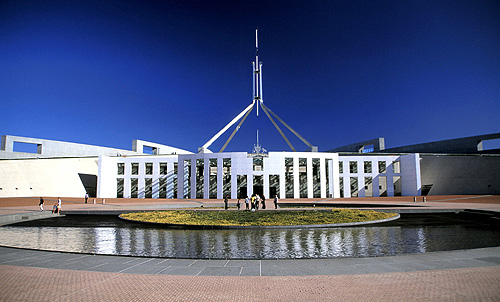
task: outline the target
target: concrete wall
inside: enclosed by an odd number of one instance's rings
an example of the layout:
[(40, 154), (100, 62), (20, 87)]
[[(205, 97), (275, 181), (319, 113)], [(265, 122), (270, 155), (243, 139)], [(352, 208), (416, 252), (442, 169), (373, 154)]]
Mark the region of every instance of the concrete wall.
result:
[(359, 142), (352, 144), (339, 147), (326, 151), (329, 152), (352, 152), (365, 153), (364, 150), (365, 146), (373, 145), (373, 152), (378, 152), (385, 149), (385, 139), (382, 137), (374, 139), (360, 142)]
[[(138, 153), (133, 151), (111, 148), (90, 145), (73, 143), (35, 138), (23, 137), (7, 135), (3, 135), (2, 138), (0, 154), (0, 159), (15, 158), (39, 158), (62, 157), (73, 157), (96, 156), (102, 155), (115, 156), (119, 154), (124, 155), (137, 155)], [(37, 145), (37, 153), (13, 152), (15, 142), (25, 143)]]
[(482, 142), (488, 140), (500, 139), (500, 133), (495, 133), (493, 134), (483, 135), (454, 139), (425, 143), (387, 149), (383, 152), (406, 153), (443, 153), (466, 154), (476, 154), (483, 151)]
[(421, 154), (420, 166), (422, 178), (422, 185), (424, 192), (430, 188), (428, 195), (481, 194), (492, 194), (496, 195), (500, 194), (500, 155), (429, 155)]
[(85, 194), (85, 189), (78, 173), (94, 175), (98, 175), (98, 171), (97, 158), (59, 158), (57, 159), (28, 159), (0, 160), (0, 197), (53, 196), (76, 197), (83, 197)]
[(178, 148), (173, 147), (155, 143), (145, 141), (141, 140), (133, 140), (132, 150), (138, 153), (143, 153), (143, 148), (145, 147), (149, 147), (153, 149), (153, 155), (158, 155), (179, 154), (192, 154), (192, 152)]

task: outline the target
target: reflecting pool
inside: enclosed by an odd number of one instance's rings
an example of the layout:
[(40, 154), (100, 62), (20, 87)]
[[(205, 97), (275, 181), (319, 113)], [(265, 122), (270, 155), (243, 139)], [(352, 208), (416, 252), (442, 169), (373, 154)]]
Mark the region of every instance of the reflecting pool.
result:
[(404, 215), (396, 221), (359, 227), (299, 229), (264, 229), (194, 230), (161, 228), (122, 221), (115, 217), (106, 216), (73, 215), (60, 218), (41, 220), (0, 227), (0, 245), (35, 249), (102, 254), (181, 258), (238, 259), (267, 259), (352, 257), (382, 256), (496, 246), (500, 246), (500, 225), (486, 223), (456, 214), (420, 215)]

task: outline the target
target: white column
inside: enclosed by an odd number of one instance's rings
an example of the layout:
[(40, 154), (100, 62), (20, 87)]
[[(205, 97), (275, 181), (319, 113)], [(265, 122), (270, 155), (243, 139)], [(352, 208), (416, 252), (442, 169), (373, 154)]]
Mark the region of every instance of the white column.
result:
[(178, 178), (177, 185), (178, 183), (177, 194), (177, 198), (180, 199), (184, 199), (184, 177), (185, 179), (184, 170), (185, 161), (183, 158), (179, 158), (178, 163)]
[(191, 199), (196, 199), (196, 172), (197, 158), (192, 158), (191, 163), (191, 182), (190, 184), (191, 188)]
[(294, 198), (300, 198), (300, 190), (299, 171), (299, 158), (297, 157), (293, 157), (293, 172), (294, 190)]
[(320, 182), (321, 198), (327, 198), (326, 193), (326, 187), (329, 186), (329, 183), (327, 183), (326, 170), (326, 159), (324, 158), (320, 158)]
[(350, 173), (347, 173), (345, 177), (344, 175), (344, 197), (349, 198), (351, 197), (350, 178)]
[(253, 173), (249, 173), (247, 176), (247, 195), (250, 196), (253, 194)]
[(307, 198), (313, 198), (313, 174), (312, 163), (312, 159), (311, 157), (307, 157), (306, 160), (307, 178)]
[[(237, 174), (232, 172), (232, 166), (231, 169), (231, 199), (236, 199), (237, 197)], [(233, 164), (233, 161), (231, 161), (231, 164)]]
[(153, 165), (152, 185), (152, 198), (158, 199), (159, 197), (159, 185), (160, 171), (159, 162), (154, 160)]
[(204, 189), (203, 193), (204, 199), (209, 199), (210, 178), (210, 159), (208, 158), (204, 158), (204, 185), (203, 189)]
[(359, 173), (358, 176), (358, 197), (366, 197), (365, 182), (364, 174), (363, 173)]
[(269, 174), (262, 174), (263, 180), (263, 195), (267, 198), (269, 198)]
[(218, 159), (217, 157), (217, 199), (223, 199), (223, 158), (219, 157)]

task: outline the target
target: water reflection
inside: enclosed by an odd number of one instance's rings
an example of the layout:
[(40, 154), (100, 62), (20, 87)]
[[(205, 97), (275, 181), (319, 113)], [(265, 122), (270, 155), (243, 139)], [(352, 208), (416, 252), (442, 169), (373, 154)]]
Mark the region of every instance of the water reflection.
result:
[(276, 230), (194, 230), (162, 229), (133, 227), (129, 228), (119, 227), (20, 227), (8, 226), (0, 228), (0, 245), (37, 249), (104, 254), (164, 257), (199, 258), (257, 259), (296, 258), (353, 257), (391, 255), (432, 251), (473, 248), (500, 245), (499, 229), (489, 229), (450, 225), (444, 227), (414, 226), (368, 227)]

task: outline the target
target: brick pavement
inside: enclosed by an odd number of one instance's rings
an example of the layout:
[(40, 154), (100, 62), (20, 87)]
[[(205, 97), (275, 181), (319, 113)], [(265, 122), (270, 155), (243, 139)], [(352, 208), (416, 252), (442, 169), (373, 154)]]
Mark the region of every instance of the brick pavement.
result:
[[(0, 301), (500, 301), (500, 266), (496, 266), (450, 269), (367, 274), (323, 275), (301, 276), (269, 276), (249, 277), (156, 275), (100, 272), (5, 265), (0, 265)], [(442, 196), (429, 198), (427, 204), (451, 208), (455, 207), (457, 203), (468, 203), (462, 207), (488, 208), (496, 211), (500, 202), (499, 196)], [(13, 211), (36, 211), (38, 198), (12, 199), (0, 198), (0, 207)], [(350, 199), (345, 202), (385, 202), (403, 203), (412, 202), (406, 196), (397, 198), (373, 198), (360, 200)], [(159, 204), (157, 200), (116, 200), (109, 199), (106, 204), (129, 205)], [(81, 207), (84, 199), (75, 199), (63, 198), (67, 206)], [(191, 201), (195, 203), (220, 203), (219, 201)], [(178, 203), (179, 199), (160, 203)], [(322, 200), (309, 200), (313, 203)]]
[(128, 274), (33, 268), (3, 265), (0, 268), (0, 301), (7, 301), (500, 301), (500, 266), (480, 268), (422, 271), (418, 272), (353, 275), (319, 276), (240, 277), (208, 276), (180, 276)]

